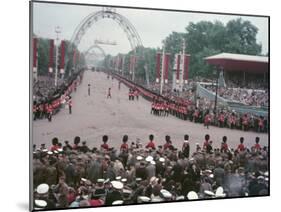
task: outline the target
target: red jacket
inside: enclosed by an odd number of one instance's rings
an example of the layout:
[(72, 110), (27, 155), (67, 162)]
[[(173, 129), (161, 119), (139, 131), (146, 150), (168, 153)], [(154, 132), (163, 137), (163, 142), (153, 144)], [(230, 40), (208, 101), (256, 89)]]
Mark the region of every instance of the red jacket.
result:
[(146, 146), (146, 148), (150, 148), (155, 149), (155, 145), (153, 141), (149, 141), (149, 142)]

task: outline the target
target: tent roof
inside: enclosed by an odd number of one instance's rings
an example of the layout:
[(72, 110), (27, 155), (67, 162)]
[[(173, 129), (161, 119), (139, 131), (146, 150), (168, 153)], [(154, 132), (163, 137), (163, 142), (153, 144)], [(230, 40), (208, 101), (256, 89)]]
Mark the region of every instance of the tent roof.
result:
[(204, 58), (208, 63), (213, 65), (222, 66), (225, 71), (236, 71), (255, 72), (253, 73), (260, 72), (268, 72), (268, 57), (264, 56), (245, 55), (243, 54), (222, 53), (221, 53), (216, 55), (215, 55)]

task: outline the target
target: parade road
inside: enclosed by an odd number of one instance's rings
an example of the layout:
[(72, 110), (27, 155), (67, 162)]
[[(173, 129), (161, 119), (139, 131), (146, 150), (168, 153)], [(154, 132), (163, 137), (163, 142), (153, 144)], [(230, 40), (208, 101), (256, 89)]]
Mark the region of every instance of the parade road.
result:
[[(122, 138), (124, 134), (128, 134), (130, 143), (138, 138), (143, 145), (147, 143), (149, 134), (154, 134), (156, 145), (163, 145), (165, 142), (165, 135), (170, 135), (174, 146), (181, 149), (184, 134), (189, 134), (191, 147), (191, 152), (195, 151), (195, 143), (203, 144), (205, 134), (210, 134), (214, 147), (219, 147), (222, 140), (222, 136), (226, 135), (228, 138), (228, 143), (231, 148), (236, 148), (239, 142), (239, 139), (242, 135), (245, 139), (244, 143), (247, 147), (251, 147), (254, 143), (256, 136), (260, 136), (260, 145), (268, 145), (268, 134), (251, 132), (244, 132), (240, 130), (233, 130), (211, 126), (208, 130), (201, 124), (196, 124), (189, 121), (184, 121), (169, 115), (169, 117), (159, 117), (150, 114), (151, 107), (151, 103), (141, 97), (137, 100), (133, 101), (128, 101), (128, 89), (123, 83), (118, 91), (118, 80), (107, 79), (107, 75), (101, 72), (85, 71), (82, 84), (78, 86), (77, 91), (72, 93), (73, 105), (72, 110), (72, 114), (69, 113), (67, 108), (62, 108), (59, 113), (53, 116), (52, 123), (46, 119), (33, 121), (33, 143), (38, 145), (45, 143), (48, 148), (51, 144), (51, 139), (56, 136), (62, 144), (67, 139), (72, 145), (74, 136), (80, 136), (82, 141), (87, 141), (88, 146), (91, 148), (95, 146), (99, 147), (102, 142), (102, 136), (106, 134), (109, 136), (109, 145), (118, 148), (122, 142)], [(112, 98), (107, 99), (107, 93), (110, 86)], [(88, 95), (88, 84), (91, 84), (91, 96)]]

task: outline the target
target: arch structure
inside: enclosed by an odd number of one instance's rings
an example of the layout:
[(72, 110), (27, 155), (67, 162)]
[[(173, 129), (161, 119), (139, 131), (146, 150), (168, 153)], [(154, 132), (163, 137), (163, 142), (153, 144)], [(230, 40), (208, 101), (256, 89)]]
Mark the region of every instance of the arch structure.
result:
[[(76, 28), (73, 34), (71, 39), (71, 43), (77, 47), (78, 47), (83, 37), (89, 28), (91, 28), (94, 24), (100, 20), (108, 18), (111, 19), (117, 23), (122, 28), (125, 33), (130, 44), (131, 49), (136, 55), (136, 51), (137, 47), (140, 51), (141, 56), (142, 55), (143, 45), (140, 37), (137, 31), (127, 18), (118, 13), (117, 13), (115, 8), (108, 7), (104, 7), (101, 11), (91, 13), (82, 20)], [(149, 86), (149, 76), (147, 71), (145, 71), (146, 79), (147, 79), (147, 83)], [(133, 70), (133, 72), (132, 78), (134, 82), (135, 73)]]
[[(93, 57), (98, 58), (105, 58), (106, 56), (106, 54), (103, 48), (96, 44), (95, 44), (91, 46), (84, 52), (84, 54), (87, 62), (87, 59), (89, 62), (89, 60), (91, 61)], [(100, 54), (99, 54), (94, 50), (99, 50)]]
[(94, 12), (85, 17), (76, 28), (73, 34), (71, 39), (71, 43), (78, 47), (83, 37), (89, 28), (90, 28), (98, 21), (107, 18), (111, 19), (117, 23), (119, 24), (119, 25), (123, 30), (126, 34), (132, 50), (134, 50), (138, 47), (143, 47), (141, 39), (135, 28), (130, 22), (127, 18), (116, 12), (117, 11), (113, 8), (103, 8), (103, 10), (96, 12)]

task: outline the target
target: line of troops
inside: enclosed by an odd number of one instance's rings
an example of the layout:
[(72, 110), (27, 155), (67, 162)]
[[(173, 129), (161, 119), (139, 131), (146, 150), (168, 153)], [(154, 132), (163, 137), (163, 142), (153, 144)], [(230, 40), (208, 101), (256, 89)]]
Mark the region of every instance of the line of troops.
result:
[(257, 132), (268, 132), (267, 124), (267, 120), (262, 116), (254, 116), (247, 114), (239, 114), (232, 111), (223, 110), (216, 116), (207, 109), (206, 110), (195, 108), (192, 106), (188, 106), (185, 104), (179, 104), (173, 101), (167, 101), (159, 99), (152, 100), (151, 109), (151, 114), (159, 116), (167, 116), (170, 114), (174, 116), (183, 120), (189, 120), (196, 123), (202, 123), (208, 128), (209, 125), (219, 126), (219, 127), (223, 128), (225, 127), (233, 129), (240, 129), (244, 131), (253, 130)]
[[(170, 114), (179, 118), (183, 120), (189, 120), (196, 123), (200, 123), (204, 124), (207, 128), (211, 125), (215, 126), (231, 128), (232, 129), (239, 129), (245, 131), (252, 130), (258, 132), (268, 132), (268, 121), (267, 117), (252, 115), (254, 114), (244, 114), (236, 112), (232, 110), (223, 109), (217, 112), (219, 114), (215, 114), (208, 109), (201, 107), (195, 107), (193, 102), (189, 100), (179, 97), (174, 96), (162, 97), (118, 75), (115, 75), (116, 78), (127, 86), (129, 87), (130, 91), (134, 90), (138, 90), (139, 95), (151, 102), (151, 114), (159, 116), (167, 116)], [(133, 99), (132, 95), (129, 95), (129, 99)]]
[(34, 121), (38, 119), (43, 119), (47, 118), (51, 123), (52, 119), (52, 116), (59, 112), (59, 111), (62, 107), (66, 105), (69, 109), (69, 113), (71, 114), (72, 104), (73, 106), (71, 95), (72, 92), (76, 92), (77, 88), (77, 86), (81, 84), (82, 80), (83, 72), (82, 70), (80, 73), (76, 75), (74, 79), (73, 78), (67, 86), (63, 85), (63, 87), (58, 89), (59, 94), (54, 97), (37, 102), (38, 101), (34, 101), (33, 104), (32, 110), (33, 114), (33, 119)]
[(138, 141), (130, 143), (127, 135), (123, 136), (119, 151), (108, 144), (108, 136), (104, 135), (100, 148), (94, 147), (91, 151), (85, 140), (80, 144), (80, 137), (75, 137), (72, 146), (67, 140), (63, 146), (57, 138), (53, 138), (51, 148), (47, 149), (44, 144), (39, 148), (34, 147), (33, 157), (34, 197), (34, 208), (39, 209), (46, 209), (80, 207), (93, 207), (107, 205), (123, 205), (141, 203), (181, 201), (203, 199), (268, 195), (268, 182), (269, 178), (268, 167), (268, 148), (260, 146), (258, 136), (252, 148), (247, 148), (244, 144), (244, 139), (240, 137), (240, 142), (236, 149), (229, 148), (227, 144), (227, 136), (222, 137), (221, 148), (214, 148), (209, 135), (205, 135), (205, 139), (202, 147), (196, 142), (196, 151), (190, 155), (190, 146), (191, 142), (188, 135), (184, 135), (182, 149), (174, 148), (170, 135), (165, 136), (166, 144), (157, 146), (153, 135), (149, 135), (149, 142), (144, 146)]

